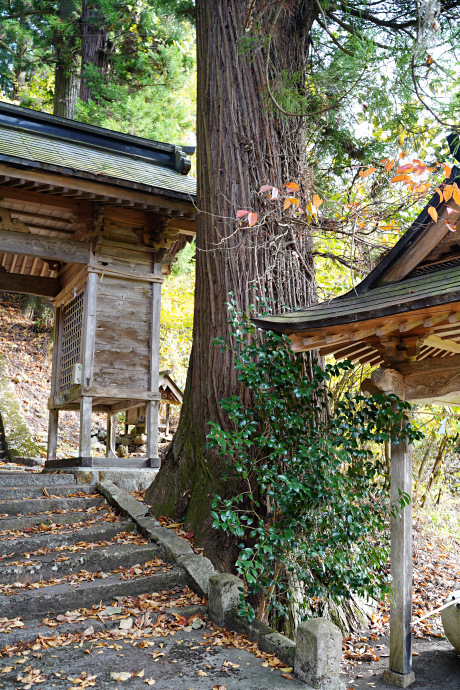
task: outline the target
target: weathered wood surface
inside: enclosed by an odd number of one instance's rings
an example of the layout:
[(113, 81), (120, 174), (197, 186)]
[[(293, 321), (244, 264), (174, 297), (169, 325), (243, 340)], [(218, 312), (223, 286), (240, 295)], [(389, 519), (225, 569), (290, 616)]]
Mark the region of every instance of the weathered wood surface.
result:
[(396, 517), (391, 517), (391, 553), (390, 557), (392, 581), (392, 597), (390, 607), (390, 670), (400, 674), (409, 674), (412, 670), (412, 647), (411, 624), (412, 599), (412, 448), (406, 442), (401, 440), (399, 444), (392, 444), (391, 451), (391, 500), (393, 504), (399, 501), (401, 492), (409, 496), (410, 501)]
[(82, 365), (82, 383), (86, 388), (92, 385), (94, 366), (95, 344), (96, 322), (97, 279), (96, 274), (88, 274), (85, 287), (84, 302), (80, 356)]
[[(449, 232), (449, 230), (444, 220), (448, 215), (444, 208), (437, 223), (430, 225), (420, 236), (411, 247), (407, 249), (399, 261), (395, 263), (382, 281), (382, 284), (400, 280), (411, 273), (411, 271), (429, 255)], [(452, 206), (456, 211), (460, 210), (458, 206), (454, 202)]]
[[(21, 170), (19, 176), (17, 170), (7, 164), (1, 163), (0, 168), (0, 175), (18, 176), (22, 179), (40, 182), (46, 184), (55, 185), (60, 188), (64, 186), (90, 194), (104, 195), (114, 200), (132, 201), (145, 204), (150, 207), (155, 206), (162, 209), (182, 211), (186, 213), (194, 212), (192, 200), (183, 201), (169, 198), (145, 191), (138, 191), (127, 187), (115, 186), (100, 181), (86, 180), (81, 178), (69, 177), (63, 178), (61, 174), (43, 172), (33, 169)], [(26, 190), (21, 198), (28, 198)]]
[(452, 340), (444, 338), (435, 335), (431, 335), (423, 338), (423, 343), (430, 346), (435, 347), (441, 350), (454, 353), (460, 353), (460, 344)]
[(92, 415), (92, 397), (82, 397), (80, 401), (80, 419), (79, 452), (81, 457), (89, 457), (91, 454), (91, 437)]
[(0, 273), (0, 290), (11, 292), (25, 293), (33, 295), (48, 297), (55, 297), (59, 292), (61, 287), (59, 279), (8, 273)]
[(411, 363), (396, 365), (392, 368), (377, 369), (371, 373), (372, 384), (385, 393), (395, 392), (401, 398), (411, 402), (426, 403), (433, 402), (451, 404), (460, 404), (460, 355), (455, 355), (451, 357), (428, 359)]
[(114, 398), (137, 399), (137, 395), (131, 395), (126, 392), (135, 389), (146, 392), (150, 389), (150, 353), (152, 285), (146, 282), (140, 283), (109, 276), (100, 277), (92, 274), (97, 280), (97, 318), (94, 365), (94, 389), (110, 389)]
[(0, 251), (21, 255), (40, 257), (38, 258), (85, 264), (89, 263), (90, 253), (89, 244), (67, 239), (47, 237), (30, 233), (28, 234), (4, 230), (0, 229)]
[(55, 460), (56, 458), (58, 439), (58, 427), (59, 413), (57, 409), (49, 410), (48, 438), (47, 445), (47, 461)]

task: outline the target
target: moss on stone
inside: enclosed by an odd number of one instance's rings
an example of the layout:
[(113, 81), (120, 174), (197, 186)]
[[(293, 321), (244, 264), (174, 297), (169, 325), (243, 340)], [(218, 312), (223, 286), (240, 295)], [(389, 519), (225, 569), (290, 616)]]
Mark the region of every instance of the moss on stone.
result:
[(10, 377), (7, 363), (3, 355), (0, 354), (0, 422), (5, 439), (9, 459), (11, 460), (16, 457), (40, 457), (42, 448), (34, 442), (32, 436), (25, 419), (21, 404), (12, 385)]

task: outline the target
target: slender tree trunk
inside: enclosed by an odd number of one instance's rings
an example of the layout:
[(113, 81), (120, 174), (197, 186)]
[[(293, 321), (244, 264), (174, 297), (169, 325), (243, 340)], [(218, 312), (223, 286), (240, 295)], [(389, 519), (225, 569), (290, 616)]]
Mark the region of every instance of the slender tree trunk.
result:
[(82, 67), (80, 89), (80, 100), (87, 102), (93, 99), (93, 91), (90, 80), (85, 77), (85, 71), (87, 71), (89, 66), (94, 66), (100, 75), (104, 75), (108, 71), (110, 62), (109, 45), (109, 34), (104, 22), (104, 18), (101, 14), (96, 3), (87, 0), (83, 0), (82, 5)]
[(421, 507), (424, 508), (434, 482), (440, 471), (448, 439), (447, 435), (444, 435), (439, 447), (438, 452), (431, 472), (428, 481), (425, 493), (421, 502)]
[[(218, 403), (222, 399), (241, 392), (231, 353), (213, 345), (213, 337), (228, 335), (226, 303), (229, 291), (234, 293), (241, 309), (254, 302), (255, 291), (273, 299), (274, 311), (310, 305), (316, 298), (310, 231), (297, 232), (285, 217), (280, 225), (281, 210), (271, 214), (272, 203), (258, 193), (260, 185), (270, 183), (280, 187), (287, 182), (297, 182), (304, 191), (308, 185), (303, 119), (283, 117), (268, 101), (265, 78), (266, 50), (262, 40), (250, 56), (244, 56), (243, 29), (249, 4), (246, 0), (197, 0), (198, 118), (197, 128), (198, 148), (198, 208), (195, 313), (192, 353), (179, 427), (156, 479), (146, 493), (146, 500), (153, 505), (157, 515), (167, 514), (186, 521), (187, 529), (194, 530), (197, 545), (202, 546), (218, 568), (232, 568), (235, 554), (228, 538), (213, 530), (210, 512), (213, 493), (224, 495), (227, 489), (222, 480), (222, 467), (205, 446), (209, 420), (215, 421), (228, 429), (228, 422)], [(275, 87), (284, 74), (304, 75), (308, 57), (310, 30), (318, 8), (314, 0), (293, 4), (290, 12), (282, 9), (275, 24), (278, 3), (261, 20), (265, 37), (271, 32), (270, 81)], [(252, 209), (263, 219), (261, 225), (251, 229), (238, 228), (234, 220), (237, 209)]]
[(54, 90), (53, 114), (69, 118), (74, 118), (75, 106), (79, 91), (79, 70), (78, 41), (73, 23), (75, 22), (75, 13), (77, 9), (77, 0), (60, 0), (59, 9), (59, 17), (61, 21), (61, 30), (56, 42), (55, 92)]

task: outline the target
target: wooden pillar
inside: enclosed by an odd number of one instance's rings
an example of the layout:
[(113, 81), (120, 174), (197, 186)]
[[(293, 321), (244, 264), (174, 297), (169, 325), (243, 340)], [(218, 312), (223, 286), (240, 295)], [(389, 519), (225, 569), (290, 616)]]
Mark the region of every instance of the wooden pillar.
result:
[[(82, 388), (90, 388), (92, 384), (96, 322), (97, 282), (98, 278), (97, 274), (89, 272), (87, 277), (85, 290), (82, 331), (81, 351), (82, 373)], [(80, 402), (80, 438), (79, 451), (80, 457), (88, 458), (91, 457), (91, 437), (92, 415), (92, 397), (88, 396), (82, 396)]]
[(169, 435), (170, 420), (170, 405), (168, 402), (166, 405), (166, 410), (165, 429), (165, 434), (168, 435)]
[[(150, 349), (150, 392), (158, 396), (157, 400), (148, 401), (146, 405), (146, 422), (147, 448), (146, 457), (150, 459), (150, 463), (152, 467), (160, 467), (160, 462), (158, 456), (158, 444), (159, 390), (159, 359), (160, 337), (161, 301), (161, 282), (153, 282), (152, 287)], [(154, 265), (154, 273), (162, 280), (162, 264), (157, 262)]]
[(58, 431), (59, 411), (56, 409), (49, 410), (48, 442), (47, 447), (47, 461), (51, 461), (56, 460), (57, 447), (58, 437)]
[[(60, 308), (55, 308), (53, 351), (51, 385), (51, 400), (53, 400), (55, 395), (59, 392), (58, 377), (59, 373), (60, 349), (61, 312)], [(53, 407), (49, 412), (48, 440), (47, 441), (47, 461), (56, 460), (58, 437), (58, 428), (59, 414), (58, 410)]]
[(116, 431), (117, 413), (113, 413), (109, 412), (107, 415), (107, 426), (106, 449), (106, 457), (116, 457)]
[(412, 670), (412, 638), (411, 623), (412, 601), (412, 446), (406, 441), (401, 440), (399, 444), (392, 444), (391, 453), (391, 499), (393, 504), (399, 501), (401, 491), (410, 496), (410, 501), (397, 516), (391, 518), (391, 555), (392, 599), (390, 607), (390, 650), (389, 669), (384, 672), (384, 681), (398, 687), (407, 687), (416, 679)]
[(79, 454), (81, 458), (87, 458), (91, 457), (91, 436), (92, 414), (92, 397), (88, 396), (81, 397), (80, 406), (80, 425), (79, 448)]

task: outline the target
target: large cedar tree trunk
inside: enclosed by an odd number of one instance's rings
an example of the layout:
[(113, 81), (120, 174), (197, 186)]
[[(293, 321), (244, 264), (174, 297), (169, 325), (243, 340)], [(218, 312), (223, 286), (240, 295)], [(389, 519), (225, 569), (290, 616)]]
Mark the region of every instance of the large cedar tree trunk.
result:
[[(197, 546), (202, 546), (218, 569), (230, 569), (234, 562), (233, 543), (213, 529), (210, 510), (213, 493), (226, 494), (221, 480), (222, 466), (205, 447), (208, 421), (213, 420), (228, 428), (228, 422), (218, 403), (221, 399), (241, 392), (230, 354), (213, 345), (213, 337), (228, 335), (226, 302), (229, 291), (233, 291), (241, 308), (254, 301), (253, 284), (274, 300), (274, 310), (310, 305), (315, 299), (311, 237), (306, 230), (301, 235), (269, 218), (260, 229), (243, 229), (236, 233), (235, 214), (238, 209), (253, 209), (262, 217), (272, 205), (257, 193), (260, 186), (267, 183), (279, 186), (289, 181), (297, 182), (303, 189), (308, 183), (303, 120), (281, 116), (268, 102), (265, 81), (266, 50), (258, 48), (250, 57), (243, 56), (241, 41), (249, 3), (245, 0), (197, 0), (198, 117), (197, 130), (198, 143), (197, 244), (195, 312), (192, 353), (179, 427), (156, 479), (146, 492), (146, 500), (153, 505), (156, 515), (165, 514), (185, 522), (187, 529), (194, 531)], [(274, 26), (277, 2), (270, 13), (262, 17), (265, 35), (272, 31), (270, 78), (275, 88), (283, 73), (305, 73), (308, 56), (310, 30), (317, 12), (315, 0), (291, 3), (292, 12), (282, 10)]]
[(61, 0), (59, 4), (59, 14), (61, 30), (57, 37), (56, 42), (55, 88), (54, 92), (53, 114), (72, 119), (74, 115), (76, 102), (79, 91), (79, 58), (76, 31), (76, 20), (75, 13), (77, 9), (76, 0)]
[(89, 65), (93, 65), (102, 76), (109, 70), (110, 60), (109, 32), (105, 25), (107, 23), (98, 8), (98, 4), (94, 2), (83, 0), (82, 5), (82, 17), (81, 21), (82, 29), (82, 59), (80, 93), (80, 100), (87, 102), (93, 99), (93, 92), (90, 83), (85, 78), (85, 70)]

